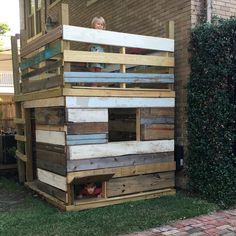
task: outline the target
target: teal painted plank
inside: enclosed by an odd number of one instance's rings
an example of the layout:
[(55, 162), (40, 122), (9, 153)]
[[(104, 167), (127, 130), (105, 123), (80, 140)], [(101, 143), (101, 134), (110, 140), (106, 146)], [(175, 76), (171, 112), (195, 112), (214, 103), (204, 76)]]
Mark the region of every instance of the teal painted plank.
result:
[(67, 135), (67, 141), (80, 140), (85, 140), (100, 139), (105, 139), (107, 138), (107, 134), (86, 134), (84, 135)]
[(57, 54), (61, 53), (61, 42), (59, 41), (52, 46), (48, 48), (34, 56), (30, 58), (23, 61), (20, 65), (21, 70), (27, 69), (27, 68), (31, 66), (39, 63), (52, 57), (57, 55)]
[(108, 142), (108, 139), (95, 139), (93, 140), (75, 140), (67, 141), (67, 145), (76, 145), (91, 144), (103, 144)]

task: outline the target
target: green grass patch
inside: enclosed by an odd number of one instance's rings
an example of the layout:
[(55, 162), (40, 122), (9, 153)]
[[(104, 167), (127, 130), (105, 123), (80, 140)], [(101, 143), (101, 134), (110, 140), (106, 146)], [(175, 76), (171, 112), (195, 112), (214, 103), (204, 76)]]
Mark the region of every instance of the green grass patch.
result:
[[(104, 236), (124, 234), (143, 230), (165, 224), (178, 219), (187, 218), (211, 212), (219, 209), (216, 205), (197, 198), (190, 197), (180, 191), (174, 196), (167, 196), (155, 199), (135, 202), (100, 208), (87, 210), (79, 212), (62, 212), (38, 198), (35, 198), (27, 193), (23, 202), (19, 203), (16, 207), (0, 212), (0, 235), (9, 236), (33, 235), (58, 236), (64, 235), (97, 236)], [(7, 189), (12, 192), (22, 187), (13, 182), (9, 184), (16, 187)], [(4, 186), (7, 180), (0, 178), (0, 186)]]

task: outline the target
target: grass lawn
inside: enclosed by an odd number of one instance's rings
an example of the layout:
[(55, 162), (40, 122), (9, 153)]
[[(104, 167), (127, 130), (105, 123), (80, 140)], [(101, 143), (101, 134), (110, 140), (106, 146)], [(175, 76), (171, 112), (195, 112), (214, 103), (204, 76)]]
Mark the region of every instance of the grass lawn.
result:
[[(33, 196), (31, 192), (13, 181), (0, 177), (0, 203), (3, 202), (1, 198), (1, 193), (9, 194), (10, 205), (6, 207), (0, 207), (0, 235), (7, 236), (26, 236), (30, 235), (34, 236), (41, 235), (50, 236), (48, 235), (66, 236), (70, 235), (87, 236), (103, 236), (116, 235), (140, 231), (150, 228), (159, 226), (181, 218), (187, 218), (202, 214), (208, 213), (218, 209), (216, 205), (197, 198), (190, 197), (180, 191), (174, 196), (167, 196), (155, 199), (135, 202), (124, 204), (76, 212), (62, 212), (38, 198)], [(14, 196), (19, 197), (18, 201), (14, 201)]]

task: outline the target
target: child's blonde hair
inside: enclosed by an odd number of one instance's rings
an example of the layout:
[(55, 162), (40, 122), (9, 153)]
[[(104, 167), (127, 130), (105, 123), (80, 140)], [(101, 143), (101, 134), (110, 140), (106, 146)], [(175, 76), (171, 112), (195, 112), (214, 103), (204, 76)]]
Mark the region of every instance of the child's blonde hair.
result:
[(104, 30), (106, 28), (106, 24), (105, 19), (101, 16), (97, 16), (93, 18), (91, 23), (91, 27), (94, 28), (96, 22), (99, 21), (103, 24)]

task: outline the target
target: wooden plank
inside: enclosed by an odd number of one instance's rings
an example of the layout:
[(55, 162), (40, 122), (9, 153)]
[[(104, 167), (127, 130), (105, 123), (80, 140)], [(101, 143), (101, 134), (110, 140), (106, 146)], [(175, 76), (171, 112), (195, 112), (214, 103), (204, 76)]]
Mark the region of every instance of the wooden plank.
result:
[[(67, 161), (67, 171), (70, 172), (78, 171), (91, 170), (103, 169), (110, 168), (114, 168), (130, 166), (144, 165), (169, 162), (174, 162), (174, 157), (173, 152), (166, 152), (164, 153), (155, 153), (147, 154), (131, 155), (127, 155), (111, 157), (103, 157), (90, 159), (68, 160)], [(137, 173), (131, 173), (131, 175), (135, 175)]]
[[(15, 102), (28, 101), (29, 105), (32, 101), (33, 103), (36, 102), (32, 100), (44, 99), (45, 102), (47, 100), (52, 101), (58, 99), (59, 99), (63, 100), (63, 104), (64, 104), (64, 99), (60, 98), (53, 98), (53, 97), (63, 96), (62, 95), (62, 89), (60, 88), (52, 88), (54, 89), (49, 89), (45, 91), (39, 91), (26, 94), (15, 96), (14, 95), (14, 100)], [(51, 98), (53, 99), (49, 99), (47, 98)], [(61, 100), (61, 102), (60, 105), (62, 102)], [(60, 106), (59, 104), (58, 106)], [(25, 108), (27, 108), (26, 106)]]
[(69, 108), (122, 108), (127, 108), (148, 107), (174, 107), (175, 105), (175, 99), (173, 98), (136, 98), (130, 97), (132, 98), (116, 97), (68, 97), (67, 95), (66, 100), (66, 107)]
[(66, 150), (64, 146), (52, 144), (38, 143), (36, 143), (36, 149), (38, 149), (50, 151), (58, 153), (62, 153), (65, 154), (66, 152)]
[(17, 141), (26, 142), (26, 136), (22, 135), (20, 135), (16, 134), (15, 137), (15, 138)]
[(67, 145), (74, 145), (91, 144), (103, 144), (108, 142), (107, 135), (108, 134), (83, 134), (81, 135), (67, 135), (67, 139), (66, 141)]
[(175, 180), (174, 176), (175, 176), (174, 172), (166, 172), (162, 173), (157, 173), (142, 175), (134, 176), (130, 177), (118, 178), (112, 179), (107, 182), (107, 197), (121, 196), (124, 195), (147, 191), (156, 190), (167, 188), (171, 188), (175, 186)]
[(60, 200), (61, 201), (66, 202), (66, 192), (63, 191), (54, 187), (44, 183), (38, 180), (36, 180), (35, 183), (39, 190), (41, 190), (41, 191), (46, 193)]
[(67, 121), (70, 122), (82, 123), (87, 122), (85, 123), (96, 122), (108, 122), (108, 109), (67, 109)]
[(40, 180), (42, 182), (57, 188), (63, 190), (63, 191), (67, 191), (66, 184), (66, 178), (64, 176), (58, 175), (54, 173), (44, 170), (37, 168), (38, 180)]
[(38, 49), (46, 45), (47, 44), (52, 42), (62, 37), (62, 26), (60, 26), (56, 28), (47, 33), (48, 34), (42, 35), (42, 36), (35, 39), (26, 45), (21, 49), (21, 57), (24, 57), (30, 53), (33, 52)]
[(64, 80), (65, 82), (76, 83), (80, 82), (89, 83), (101, 82), (102, 83), (174, 83), (174, 75), (172, 74), (150, 74), (128, 73), (103, 73), (83, 72), (64, 72)]
[(101, 207), (111, 205), (120, 204), (122, 203), (135, 201), (149, 199), (155, 198), (163, 196), (171, 195), (175, 195), (176, 191), (173, 189), (168, 189), (170, 188), (167, 189), (151, 191), (143, 193), (134, 194), (125, 196), (109, 198), (103, 199), (104, 198), (99, 198), (95, 200), (93, 199), (92, 201), (87, 200), (82, 202), (81, 200), (76, 201), (75, 204), (77, 205), (74, 205), (66, 206), (66, 210), (69, 211), (75, 211), (82, 210), (86, 209), (93, 208)]
[(64, 106), (65, 102), (63, 97), (57, 97), (55, 98), (39, 99), (38, 100), (28, 101), (24, 102), (24, 108), (28, 108), (45, 107), (49, 107), (60, 106)]
[(23, 155), (19, 150), (16, 150), (16, 154), (17, 158), (18, 158), (24, 162), (26, 162), (27, 161), (27, 157), (24, 153)]
[(21, 125), (25, 124), (25, 119), (19, 118), (14, 118), (14, 123), (17, 124), (23, 124)]
[(86, 145), (70, 146), (68, 147), (69, 155), (69, 159), (71, 160), (82, 159), (87, 159), (101, 157), (116, 156), (134, 154), (141, 154), (161, 152), (169, 152), (174, 151), (174, 140), (161, 140), (159, 141), (144, 141), (146, 142), (135, 141), (115, 142), (106, 144), (90, 145)]
[(40, 130), (36, 130), (36, 142), (46, 143), (58, 145), (65, 145), (66, 143), (65, 136), (65, 132), (51, 131)]
[(21, 70), (23, 70), (28, 68), (34, 65), (51, 58), (61, 53), (61, 43), (60, 41), (55, 43), (49, 47), (48, 47), (43, 51), (28, 59), (23, 60), (20, 65)]
[(34, 77), (32, 76), (40, 75), (40, 74), (45, 72), (50, 71), (59, 67), (62, 66), (62, 62), (61, 60), (57, 60), (59, 61), (53, 62), (43, 67), (36, 69), (34, 69), (34, 70), (27, 73), (23, 73), (22, 76), (22, 78), (23, 80), (27, 78)]
[(174, 117), (158, 117), (156, 118), (141, 118), (141, 124), (144, 125), (159, 124), (174, 124)]
[(142, 118), (161, 117), (174, 117), (175, 113), (175, 109), (173, 108), (166, 108), (162, 107), (164, 108), (142, 108), (141, 110), (141, 114)]
[(67, 126), (67, 133), (70, 134), (83, 134), (100, 133), (108, 133), (108, 123), (100, 123), (94, 122), (96, 123), (92, 123), (88, 122), (90, 123), (68, 123)]
[[(73, 172), (71, 172), (67, 173), (67, 182), (70, 183), (75, 179), (73, 178), (78, 178), (82, 177), (98, 175), (103, 174), (107, 174), (114, 173), (114, 178), (121, 177), (137, 175), (153, 173), (158, 172), (174, 171), (176, 168), (176, 164), (173, 160), (169, 162), (157, 163), (146, 164), (140, 165), (126, 166), (107, 168), (88, 170), (84, 170)], [(67, 161), (70, 162), (72, 161)]]
[(170, 139), (174, 139), (174, 124), (150, 124), (146, 125), (142, 125), (141, 128), (141, 140), (158, 140), (165, 139), (163, 140)]
[(66, 176), (66, 167), (58, 164), (56, 164), (52, 162), (39, 159), (37, 159), (37, 168), (38, 168), (52, 172), (56, 174), (58, 174), (62, 176)]
[(64, 107), (51, 107), (49, 108), (45, 107), (43, 108), (35, 108), (35, 122), (36, 124), (51, 125), (64, 125), (65, 121), (65, 111)]
[(174, 40), (156, 37), (139, 35), (124, 33), (110, 31), (106, 30), (104, 31), (86, 28), (80, 27), (75, 26), (63, 25), (63, 40), (73, 41), (80, 42), (93, 43), (105, 45), (109, 45), (122, 47), (139, 48), (147, 49), (174, 52)]
[(39, 130), (55, 131), (60, 131), (60, 132), (62, 131), (67, 132), (67, 127), (63, 125), (36, 125), (36, 129)]
[(173, 91), (169, 91), (164, 89), (162, 90), (154, 89), (150, 89), (130, 88), (123, 89), (117, 88), (111, 88), (97, 87), (99, 88), (93, 87), (91, 90), (91, 87), (78, 87), (78, 86), (71, 89), (72, 88), (63, 88), (63, 95), (66, 96), (81, 96), (90, 97), (88, 96), (97, 97), (155, 97), (170, 97), (174, 98), (175, 96), (175, 92)]
[[(148, 56), (144, 55), (127, 54), (111, 53), (104, 53), (90, 52), (82, 51), (68, 50), (64, 50), (64, 61), (67, 62), (84, 62), (97, 63), (118, 64), (142, 65), (156, 66), (165, 67), (173, 67), (175, 66), (174, 62), (174, 58), (170, 57), (157, 56), (149, 55)], [(23, 65), (23, 68), (27, 67)]]

